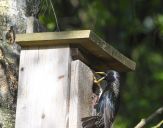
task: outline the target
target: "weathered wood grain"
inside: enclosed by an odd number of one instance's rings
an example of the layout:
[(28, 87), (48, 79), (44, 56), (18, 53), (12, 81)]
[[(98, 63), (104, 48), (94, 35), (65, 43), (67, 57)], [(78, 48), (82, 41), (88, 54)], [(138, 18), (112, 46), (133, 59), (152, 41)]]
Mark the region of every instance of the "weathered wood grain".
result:
[[(22, 46), (22, 47), (39, 46), (47, 46), (60, 45), (71, 44), (71, 46), (77, 46), (81, 47), (87, 51), (91, 54), (95, 56), (99, 61), (99, 62), (102, 61), (105, 63), (96, 66), (97, 69), (105, 70), (110, 68), (115, 69), (119, 71), (128, 71), (135, 70), (136, 64), (136, 63), (128, 58), (122, 54), (117, 50), (103, 40), (90, 30), (83, 30), (79, 31), (75, 31), (55, 32), (38, 33), (32, 34), (18, 34), (16, 40), (16, 42)], [(43, 42), (47, 41), (46, 42), (46, 43)]]
[(93, 74), (89, 67), (85, 65), (85, 64), (78, 60), (74, 61), (72, 61), (71, 66), (71, 78), (70, 95), (70, 103), (69, 120), (69, 128), (81, 128), (81, 118), (84, 117), (91, 116), (92, 109), (91, 102), (92, 87), (93, 81)]
[(70, 67), (70, 60), (71, 62), (70, 53), (70, 48), (67, 46), (55, 46), (47, 48), (30, 48), (22, 49), (20, 59), (19, 83), (18, 94), (17, 108), (16, 115), (16, 128), (68, 128), (68, 121), (69, 99), (69, 85), (70, 81), (69, 79)]

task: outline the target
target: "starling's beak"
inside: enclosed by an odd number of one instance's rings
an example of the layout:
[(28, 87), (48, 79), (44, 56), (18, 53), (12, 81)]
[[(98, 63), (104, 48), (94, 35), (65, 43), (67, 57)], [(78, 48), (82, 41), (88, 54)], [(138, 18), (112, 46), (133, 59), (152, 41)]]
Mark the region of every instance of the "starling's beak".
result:
[(101, 75), (106, 76), (106, 73), (104, 72), (94, 72), (97, 74)]
[(94, 78), (94, 83), (95, 83), (99, 86), (100, 86), (100, 82), (105, 79), (106, 73), (104, 72), (94, 72), (97, 74), (105, 76), (103, 77), (98, 80), (97, 80), (95, 76)]

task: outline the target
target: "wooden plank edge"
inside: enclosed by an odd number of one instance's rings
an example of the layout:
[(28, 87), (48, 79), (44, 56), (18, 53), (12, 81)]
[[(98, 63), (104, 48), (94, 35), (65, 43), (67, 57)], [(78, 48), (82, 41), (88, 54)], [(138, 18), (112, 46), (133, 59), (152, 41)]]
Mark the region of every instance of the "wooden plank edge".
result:
[(136, 63), (122, 54), (117, 50), (113, 47), (107, 43), (92, 31), (91, 30), (89, 39), (97, 45), (95, 46), (101, 49), (101, 50), (107, 54), (108, 54), (112, 57), (117, 61), (124, 65), (125, 66), (126, 66), (132, 71), (134, 71), (136, 67)]
[[(59, 41), (62, 42), (68, 41), (68, 43), (73, 40), (75, 41), (81, 39), (88, 39), (90, 34), (90, 30), (79, 30), (77, 31), (72, 31), (56, 32), (50, 32), (34, 33), (18, 34), (16, 36), (16, 41), (20, 46), (33, 45), (45, 45), (47, 44), (43, 43), (42, 42), (48, 41), (52, 41), (52, 44), (53, 42), (55, 46), (55, 43)], [(37, 42), (41, 42), (40, 44)]]
[(81, 118), (91, 116), (92, 114), (91, 96), (92, 94), (93, 76), (93, 72), (92, 71), (89, 67), (79, 60), (76, 60), (71, 62), (71, 77), (70, 94), (70, 99), (69, 116), (69, 128), (80, 128), (82, 127), (81, 122)]

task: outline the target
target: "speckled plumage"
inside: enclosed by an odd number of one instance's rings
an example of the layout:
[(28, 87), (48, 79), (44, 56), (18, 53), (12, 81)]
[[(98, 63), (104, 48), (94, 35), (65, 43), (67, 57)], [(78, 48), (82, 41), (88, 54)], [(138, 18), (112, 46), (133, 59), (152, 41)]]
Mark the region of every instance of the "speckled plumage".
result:
[(97, 114), (96, 116), (88, 117), (82, 119), (82, 124), (83, 128), (111, 128), (118, 110), (119, 106), (120, 97), (119, 92), (120, 85), (119, 80), (120, 78), (119, 73), (113, 70), (110, 70), (106, 72), (105, 80), (104, 85), (101, 86), (103, 91), (102, 90), (102, 95), (100, 97), (98, 102), (96, 106), (96, 110)]

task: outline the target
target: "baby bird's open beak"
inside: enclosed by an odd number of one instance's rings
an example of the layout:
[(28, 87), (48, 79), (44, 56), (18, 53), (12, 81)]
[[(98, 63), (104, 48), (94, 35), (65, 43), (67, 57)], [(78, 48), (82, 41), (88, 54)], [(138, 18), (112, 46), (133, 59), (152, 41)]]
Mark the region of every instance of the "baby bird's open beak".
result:
[(106, 73), (104, 72), (94, 72), (97, 74), (101, 75), (106, 76)]
[(104, 72), (95, 72), (96, 74), (103, 75), (103, 77), (101, 77), (101, 78), (97, 80), (96, 76), (95, 78), (94, 76), (94, 83), (98, 85), (99, 86), (100, 86), (100, 82), (105, 79), (106, 73)]

